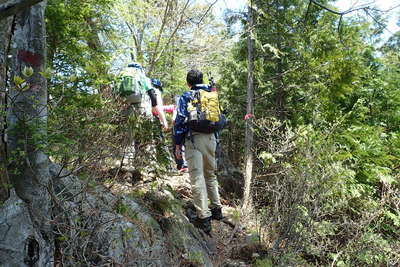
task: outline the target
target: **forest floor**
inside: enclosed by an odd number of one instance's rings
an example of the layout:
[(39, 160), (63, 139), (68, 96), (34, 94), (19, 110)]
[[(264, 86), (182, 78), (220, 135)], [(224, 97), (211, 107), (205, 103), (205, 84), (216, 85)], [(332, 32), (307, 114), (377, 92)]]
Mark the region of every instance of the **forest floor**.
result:
[[(221, 221), (212, 220), (212, 236), (206, 240), (212, 249), (212, 253), (211, 257), (215, 266), (238, 267), (251, 266), (259, 256), (259, 243), (255, 235), (251, 233), (248, 229), (252, 228), (252, 223), (247, 219), (240, 215), (240, 210), (232, 200), (222, 198), (221, 201), (223, 205), (223, 212), (225, 219)], [(113, 193), (118, 194), (128, 194), (138, 195), (143, 194), (153, 188), (169, 188), (174, 193), (176, 198), (183, 200), (185, 202), (191, 202), (191, 187), (188, 173), (180, 174), (174, 171), (164, 174), (159, 174), (150, 173), (143, 175), (141, 173), (129, 171), (121, 171), (117, 179), (114, 179), (112, 183), (106, 183), (106, 186), (110, 188)]]

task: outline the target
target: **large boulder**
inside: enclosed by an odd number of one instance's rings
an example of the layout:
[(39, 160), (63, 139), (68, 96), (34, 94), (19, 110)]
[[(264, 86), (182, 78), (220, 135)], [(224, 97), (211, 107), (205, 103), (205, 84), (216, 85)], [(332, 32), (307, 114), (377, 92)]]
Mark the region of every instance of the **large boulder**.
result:
[[(85, 182), (63, 170), (54, 163), (50, 168), (54, 183), (58, 201), (55, 218), (58, 253), (56, 259), (61, 264), (71, 266), (81, 263), (92, 265), (116, 264), (122, 266), (179, 266), (186, 264), (197, 266), (212, 266), (210, 255), (212, 251), (206, 237), (190, 224), (178, 205), (167, 204), (176, 201), (171, 194), (164, 192), (158, 192), (154, 198), (142, 202), (131, 197), (112, 194), (108, 189), (102, 186), (91, 186), (91, 182)], [(144, 206), (156, 206), (151, 210)], [(163, 214), (164, 210), (168, 210), (168, 215)]]
[(11, 196), (0, 208), (0, 266), (4, 267), (25, 266), (36, 266), (41, 267), (50, 266), (54, 266), (53, 246), (51, 241), (45, 239), (32, 222), (30, 214), (26, 203), (19, 198), (12, 190), (11, 192)]
[(105, 265), (128, 266), (213, 266), (211, 258), (215, 248), (211, 239), (190, 224), (183, 211), (181, 206), (176, 205), (177, 201), (168, 191), (157, 192), (142, 202), (131, 197), (114, 195), (107, 188), (93, 184), (89, 181), (84, 181), (62, 169), (58, 165), (52, 164), (49, 169), (53, 179), (55, 193), (53, 197), (54, 204), (53, 219), (56, 252), (52, 246), (45, 245), (53, 242), (45, 239), (32, 222), (27, 205), (13, 193), (7, 201), (0, 207), (0, 266), (52, 266), (56, 265), (67, 266), (101, 266)]

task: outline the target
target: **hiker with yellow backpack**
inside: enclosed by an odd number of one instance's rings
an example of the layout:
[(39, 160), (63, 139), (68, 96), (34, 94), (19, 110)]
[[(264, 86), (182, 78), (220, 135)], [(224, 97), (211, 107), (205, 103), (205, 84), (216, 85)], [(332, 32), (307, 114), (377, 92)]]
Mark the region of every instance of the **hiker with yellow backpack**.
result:
[[(181, 158), (181, 150), (183, 145), (185, 145), (185, 151), (189, 172), (194, 204), (197, 214), (197, 218), (193, 223), (207, 234), (211, 234), (211, 219), (220, 220), (223, 218), (217, 179), (216, 174), (217, 167), (215, 154), (217, 143), (216, 132), (220, 131), (225, 123), (225, 119), (220, 109), (217, 90), (212, 90), (212, 87), (203, 83), (203, 73), (197, 70), (190, 70), (187, 74), (186, 80), (190, 90), (185, 92), (180, 98), (177, 108), (177, 114), (174, 126), (174, 140), (176, 147), (175, 153), (177, 158)], [(210, 206), (207, 204), (210, 199)]]

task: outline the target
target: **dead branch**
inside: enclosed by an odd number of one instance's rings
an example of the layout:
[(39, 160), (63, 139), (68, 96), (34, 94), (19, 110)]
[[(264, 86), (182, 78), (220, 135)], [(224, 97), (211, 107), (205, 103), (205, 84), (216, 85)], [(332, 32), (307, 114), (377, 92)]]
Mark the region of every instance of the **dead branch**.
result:
[(324, 5), (323, 5), (315, 0), (310, 0), (309, 4), (310, 3), (314, 4), (319, 7), (329, 12), (340, 16), (340, 20), (338, 26), (338, 32), (340, 28), (343, 16), (351, 13), (359, 11), (363, 11), (365, 12), (367, 16), (371, 17), (374, 21), (387, 30), (387, 27), (383, 25), (382, 24), (377, 18), (372, 15), (369, 11), (375, 11), (385, 13), (389, 12), (399, 7), (400, 7), (400, 5), (397, 5), (386, 10), (377, 9), (370, 6), (371, 3), (369, 4), (354, 8), (351, 8), (345, 11), (340, 12), (332, 9)]
[(199, 21), (197, 24), (198, 25), (200, 25), (202, 21), (206, 16), (214, 5), (219, 1), (217, 0), (216, 0), (211, 4), (210, 5)]

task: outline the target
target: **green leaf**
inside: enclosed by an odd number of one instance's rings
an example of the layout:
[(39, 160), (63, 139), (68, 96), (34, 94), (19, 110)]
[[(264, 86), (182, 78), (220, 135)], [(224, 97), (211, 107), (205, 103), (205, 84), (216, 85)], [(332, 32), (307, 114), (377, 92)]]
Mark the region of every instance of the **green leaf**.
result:
[(400, 216), (399, 214), (395, 214), (389, 211), (386, 211), (385, 214), (388, 218), (392, 220), (394, 225), (398, 227), (400, 227)]
[(70, 78), (71, 83), (72, 82), (76, 82), (77, 78), (77, 76), (75, 75), (71, 75)]
[(32, 67), (27, 67), (25, 66), (22, 72), (22, 73), (25, 77), (29, 77), (33, 75), (34, 71)]
[(262, 152), (261, 152), (259, 156), (264, 162), (268, 164), (269, 163), (275, 163), (276, 161), (276, 160), (272, 154), (264, 151)]
[(15, 75), (13, 79), (14, 83), (17, 87), (21, 85), (21, 84), (25, 82), (25, 80), (19, 76), (17, 75)]
[(378, 177), (381, 182), (387, 184), (391, 184), (395, 182), (396, 181), (393, 176), (388, 174), (384, 174), (380, 173), (379, 175), (378, 173)]
[(280, 58), (280, 55), (283, 54), (280, 50), (279, 52), (279, 49), (276, 48), (271, 45), (271, 44), (268, 43), (264, 45), (263, 44), (262, 48), (266, 48), (265, 47), (269, 49), (271, 53), (272, 52), (274, 55), (274, 57), (279, 58)]
[(44, 72), (39, 72), (40, 75), (46, 79), (52, 78), (51, 77), (53, 74), (53, 70), (51, 68), (47, 68)]

